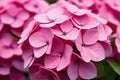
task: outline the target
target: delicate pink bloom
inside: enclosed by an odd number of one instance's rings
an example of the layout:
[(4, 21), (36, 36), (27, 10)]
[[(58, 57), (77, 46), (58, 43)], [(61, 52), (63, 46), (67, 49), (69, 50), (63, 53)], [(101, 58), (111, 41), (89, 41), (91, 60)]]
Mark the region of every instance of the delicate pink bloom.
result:
[(95, 1), (93, 0), (67, 0), (72, 3), (73, 3), (79, 7), (83, 8), (90, 7), (94, 4)]
[(52, 45), (53, 34), (50, 29), (42, 28), (41, 29), (41, 30), (32, 34), (29, 38), (29, 42), (32, 47), (33, 47), (34, 51), (34, 55), (37, 59), (38, 58), (45, 54), (45, 53), (50, 54), (51, 49)]
[(41, 80), (39, 79), (44, 80), (60, 80), (57, 74), (53, 71), (45, 68), (38, 65), (32, 65), (30, 68), (30, 72), (29, 72), (31, 80)]
[(120, 0), (105, 0), (106, 4), (107, 4), (113, 9), (120, 12)]
[(44, 64), (45, 62), (45, 67), (48, 68), (53, 69), (54, 68), (58, 69), (56, 70), (59, 71), (63, 69), (68, 66), (68, 65), (70, 62), (71, 57), (72, 53), (72, 47), (71, 46), (66, 44), (65, 46), (63, 42), (61, 42), (63, 41), (58, 38), (54, 38), (53, 43), (52, 49), (50, 54), (46, 55), (45, 56), (45, 60)]
[(77, 38), (79, 34), (79, 30), (73, 26), (72, 22), (69, 20), (70, 21), (66, 21), (59, 25), (57, 25), (54, 27), (52, 27), (52, 30), (53, 34), (54, 34), (59, 37), (66, 40), (73, 40), (77, 39)]
[(48, 3), (43, 0), (28, 0), (28, 2), (27, 2), (23, 5), (25, 9), (31, 12), (32, 12), (36, 13), (41, 12), (47, 8), (48, 7)]
[(64, 13), (64, 10), (61, 8), (54, 8), (49, 10), (48, 9), (47, 13), (41, 14), (39, 14), (34, 17), (35, 21), (39, 22), (40, 23), (40, 27), (52, 27), (56, 25), (57, 24), (58, 24), (62, 23), (68, 19), (68, 15), (67, 17)]
[(25, 75), (21, 72), (17, 72), (19, 71), (12, 70), (10, 74), (10, 80), (25, 80)]
[(98, 16), (92, 13), (87, 13), (89, 14), (85, 14), (80, 16), (73, 16), (72, 21), (75, 26), (81, 29), (90, 29), (96, 27), (101, 23), (106, 23), (106, 21)]
[(80, 56), (75, 53), (72, 55), (72, 57), (71, 62), (67, 69), (68, 77), (69, 75), (70, 80), (76, 80), (79, 76), (84, 79), (91, 79), (96, 77), (97, 75), (97, 71), (95, 65), (91, 62), (89, 62), (87, 63), (82, 60)]
[(24, 10), (21, 8), (11, 4), (10, 6), (9, 4), (9, 8), (5, 11), (7, 12), (4, 12), (1, 16), (1, 21), (2, 23), (11, 25), (11, 27), (16, 28), (22, 27), (24, 25), (24, 21), (28, 19), (29, 17), (29, 13), (28, 13)]
[(75, 43), (78, 50), (79, 50), (82, 57), (85, 62), (90, 62), (91, 60), (94, 61), (100, 61), (104, 59), (105, 57), (105, 53), (104, 49), (101, 44), (97, 42), (98, 40), (98, 33), (97, 29), (91, 29), (87, 30), (84, 34), (81, 33), (81, 31)]

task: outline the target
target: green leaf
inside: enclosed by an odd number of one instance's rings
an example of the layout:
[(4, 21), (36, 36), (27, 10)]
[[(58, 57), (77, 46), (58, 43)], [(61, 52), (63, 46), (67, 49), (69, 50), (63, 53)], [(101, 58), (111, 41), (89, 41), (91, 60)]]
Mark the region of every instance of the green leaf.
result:
[(105, 75), (104, 65), (100, 62), (96, 62), (95, 64), (97, 69), (97, 78), (99, 78)]
[(107, 61), (114, 71), (119, 75), (120, 75), (120, 62), (111, 61)]

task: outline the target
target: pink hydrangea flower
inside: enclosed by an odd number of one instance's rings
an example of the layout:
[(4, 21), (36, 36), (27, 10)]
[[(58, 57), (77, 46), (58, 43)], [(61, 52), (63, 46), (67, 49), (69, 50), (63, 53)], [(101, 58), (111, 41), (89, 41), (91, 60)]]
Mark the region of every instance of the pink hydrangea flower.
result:
[[(32, 34), (29, 38), (29, 42), (30, 44), (34, 49), (34, 56), (37, 58), (41, 57), (42, 55), (46, 53), (49, 54), (50, 54), (51, 49), (52, 45), (52, 40), (54, 36), (50, 29), (42, 28), (41, 29), (41, 30)], [(39, 44), (38, 45), (38, 43), (39, 43)]]
[(66, 44), (65, 46), (63, 42), (63, 41), (58, 38), (54, 38), (53, 43), (52, 49), (50, 54), (46, 55), (45, 56), (45, 62), (44, 60), (45, 66), (46, 68), (50, 68), (51, 69), (56, 68), (58, 72), (59, 71), (63, 69), (69, 65), (72, 53), (72, 47), (71, 46)]
[[(73, 53), (72, 57), (71, 61), (72, 60), (70, 64), (67, 69), (68, 77), (69, 75), (70, 80), (76, 80), (79, 76), (84, 79), (91, 79), (96, 77), (97, 75), (97, 71), (95, 65), (91, 62), (89, 62), (87, 63), (82, 60), (80, 56), (74, 53)], [(81, 78), (77, 79), (79, 80)]]
[(105, 53), (104, 49), (100, 43), (96, 41), (98, 41), (98, 33), (97, 29), (91, 29), (87, 30), (83, 35), (81, 31), (78, 37), (75, 42), (77, 49), (79, 50), (82, 57), (84, 61), (89, 62), (92, 60), (95, 61), (100, 61), (104, 59), (105, 57)]
[(58, 24), (62, 23), (68, 19), (68, 16), (64, 14), (64, 10), (61, 8), (55, 8), (48, 10), (46, 13), (42, 14), (35, 15), (35, 18), (34, 16), (35, 21), (39, 22), (41, 27), (52, 27), (56, 25), (57, 24)]
[(59, 37), (66, 40), (73, 40), (77, 39), (77, 38), (79, 34), (79, 30), (76, 28), (74, 26), (70, 20), (68, 21), (66, 21), (59, 25), (57, 25), (54, 27), (52, 27), (52, 30), (53, 34), (54, 34)]
[(77, 27), (81, 29), (89, 29), (97, 27), (99, 24), (100, 26), (100, 23), (106, 24), (107, 22), (107, 21), (101, 18), (97, 15), (93, 13), (87, 13), (89, 14), (85, 14), (80, 16), (73, 16), (72, 19), (73, 24)]
[[(11, 27), (16, 28), (22, 27), (24, 23), (24, 21), (28, 19), (30, 15), (29, 14), (29, 13), (24, 10), (23, 9), (12, 4), (10, 4), (8, 9), (2, 14), (1, 15), (1, 21), (2, 23), (11, 25)], [(11, 11), (11, 9), (12, 9), (12, 10)]]

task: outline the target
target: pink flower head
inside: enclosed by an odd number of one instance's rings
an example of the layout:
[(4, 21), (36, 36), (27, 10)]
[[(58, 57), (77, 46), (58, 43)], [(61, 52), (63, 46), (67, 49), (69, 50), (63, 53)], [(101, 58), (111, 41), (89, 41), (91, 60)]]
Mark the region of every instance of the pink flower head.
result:
[(105, 20), (101, 18), (97, 15), (93, 13), (87, 13), (89, 14), (85, 14), (80, 16), (73, 16), (72, 21), (75, 26), (81, 29), (90, 29), (96, 27), (101, 23), (107, 24), (105, 23), (107, 23), (106, 20)]
[(30, 0), (23, 5), (25, 9), (31, 12), (32, 12), (36, 13), (41, 12), (47, 8), (48, 7), (48, 3), (43, 0)]
[(18, 28), (24, 25), (24, 21), (28, 19), (29, 17), (29, 13), (28, 13), (24, 10), (23, 9), (12, 4), (10, 4), (8, 10), (7, 8), (6, 12), (4, 12), (1, 16), (1, 21), (2, 23), (11, 25), (11, 27), (16, 28)]
[(39, 22), (40, 23), (40, 27), (52, 27), (56, 25), (57, 24), (58, 24), (62, 23), (68, 19), (68, 16), (64, 14), (64, 10), (61, 8), (55, 8), (48, 10), (47, 13), (41, 14), (39, 14), (34, 17), (35, 21)]
[(45, 53), (50, 54), (51, 49), (52, 45), (52, 40), (54, 36), (53, 35), (50, 29), (42, 28), (41, 29), (41, 30), (32, 34), (29, 38), (29, 42), (30, 44), (34, 49), (34, 55), (37, 59), (38, 58), (45, 54)]
[(120, 1), (118, 0), (113, 0), (115, 1), (111, 0), (105, 0), (106, 4), (107, 4), (113, 9), (120, 12)]
[(52, 30), (53, 34), (54, 34), (59, 37), (66, 40), (73, 40), (77, 39), (77, 38), (79, 34), (79, 30), (73, 26), (72, 22), (69, 20), (70, 21), (66, 21), (59, 25), (57, 25), (54, 27), (52, 27)]
[(84, 79), (91, 79), (96, 77), (97, 75), (97, 71), (95, 65), (91, 62), (89, 62), (87, 63), (82, 60), (81, 57), (74, 53), (73, 53), (72, 57), (71, 61), (72, 60), (70, 64), (67, 69), (68, 77), (69, 75), (70, 80), (74, 80), (78, 79), (79, 80), (78, 78), (79, 76)]
[(71, 57), (72, 53), (72, 47), (71, 46), (66, 44), (65, 46), (63, 42), (61, 42), (63, 41), (58, 38), (54, 38), (53, 43), (52, 49), (50, 54), (46, 55), (45, 56), (45, 67), (48, 68), (53, 69), (54, 68), (58, 69), (56, 70), (59, 71), (63, 69), (68, 66), (68, 65), (70, 62)]
[(84, 8), (91, 7), (94, 3), (96, 1), (92, 0), (67, 0), (70, 2), (78, 6), (79, 7)]
[(91, 29), (87, 30), (83, 35), (81, 31), (79, 35), (78, 37), (79, 38), (77, 38), (75, 43), (77, 48), (80, 52), (81, 56), (85, 62), (90, 62), (90, 60), (96, 61), (100, 61), (104, 59), (105, 57), (105, 53), (104, 49), (101, 44), (97, 42), (98, 40), (98, 33), (97, 29)]
[(57, 74), (53, 71), (40, 66), (36, 64), (37, 65), (32, 65), (30, 68), (30, 72), (29, 72), (31, 80), (41, 80), (39, 79), (44, 80), (60, 80)]

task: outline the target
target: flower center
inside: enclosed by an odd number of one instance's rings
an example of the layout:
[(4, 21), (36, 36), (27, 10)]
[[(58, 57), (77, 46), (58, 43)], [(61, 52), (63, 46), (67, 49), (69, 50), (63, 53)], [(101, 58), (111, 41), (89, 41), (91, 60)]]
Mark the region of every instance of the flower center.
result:
[(49, 41), (46, 41), (46, 45), (49, 45), (50, 44)]
[(82, 47), (86, 47), (86, 44), (82, 43), (81, 45)]
[(63, 34), (64, 35), (66, 35), (68, 33), (64, 31)]

